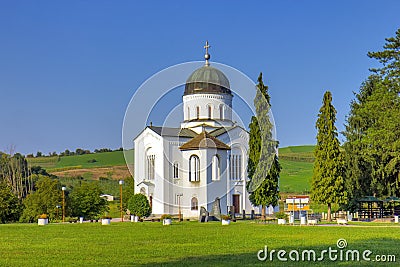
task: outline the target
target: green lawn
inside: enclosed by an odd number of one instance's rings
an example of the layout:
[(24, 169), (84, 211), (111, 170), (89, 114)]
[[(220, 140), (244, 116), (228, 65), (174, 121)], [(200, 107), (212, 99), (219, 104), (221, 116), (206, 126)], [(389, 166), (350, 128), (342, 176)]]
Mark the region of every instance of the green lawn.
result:
[[(113, 223), (109, 226), (102, 226), (98, 223), (70, 224), (61, 225), (53, 224), (42, 227), (32, 224), (18, 224), (0, 225), (0, 266), (155, 266), (260, 266), (271, 265), (271, 261), (261, 262), (257, 260), (257, 252), (267, 245), (269, 251), (284, 249), (288, 254), (290, 250), (314, 250), (318, 253), (330, 247), (337, 249), (336, 243), (338, 239), (343, 238), (347, 240), (347, 249), (356, 249), (362, 251), (368, 249), (372, 251), (371, 258), (378, 254), (392, 254), (399, 258), (398, 245), (400, 241), (400, 227), (380, 226), (367, 227), (331, 226), (284, 226), (273, 224), (259, 224), (247, 221), (233, 223), (229, 226), (222, 226), (216, 222), (203, 224), (195, 222), (174, 223), (170, 226), (164, 226), (160, 223), (147, 222), (143, 223)], [(381, 266), (375, 262), (348, 262), (342, 261), (330, 262), (290, 262), (283, 263), (279, 262), (275, 255), (272, 265), (277, 266), (334, 266), (338, 265), (353, 266)], [(393, 265), (382, 264), (382, 266), (397, 266)]]

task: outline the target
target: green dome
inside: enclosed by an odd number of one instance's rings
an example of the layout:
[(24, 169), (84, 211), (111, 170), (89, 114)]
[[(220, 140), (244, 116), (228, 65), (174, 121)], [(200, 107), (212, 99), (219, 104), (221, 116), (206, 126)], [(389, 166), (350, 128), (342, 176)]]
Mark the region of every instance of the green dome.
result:
[(184, 95), (197, 94), (205, 93), (218, 94), (231, 94), (229, 81), (225, 75), (219, 70), (208, 65), (206, 65), (194, 71), (189, 77), (186, 82)]

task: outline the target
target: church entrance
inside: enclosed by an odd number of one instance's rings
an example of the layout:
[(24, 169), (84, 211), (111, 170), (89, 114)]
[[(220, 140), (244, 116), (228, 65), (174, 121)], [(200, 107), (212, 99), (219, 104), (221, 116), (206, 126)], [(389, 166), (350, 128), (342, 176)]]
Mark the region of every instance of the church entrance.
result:
[(240, 213), (240, 195), (238, 194), (234, 194), (232, 195), (233, 201), (234, 210), (235, 214)]

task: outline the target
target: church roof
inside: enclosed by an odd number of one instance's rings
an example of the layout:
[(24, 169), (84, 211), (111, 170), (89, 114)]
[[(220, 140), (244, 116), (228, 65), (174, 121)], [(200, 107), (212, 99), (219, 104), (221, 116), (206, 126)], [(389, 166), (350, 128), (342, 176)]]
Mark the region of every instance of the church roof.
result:
[(194, 137), (198, 134), (192, 130), (185, 128), (176, 128), (168, 127), (152, 126), (148, 126), (148, 128), (152, 130), (161, 136), (181, 137), (192, 138)]
[(229, 80), (222, 71), (218, 70), (217, 68), (211, 67), (209, 62), (210, 56), (208, 52), (209, 45), (207, 40), (205, 47), (206, 51), (205, 58), (206, 61), (204, 66), (194, 71), (189, 77), (186, 82), (184, 95), (197, 94), (207, 93), (214, 94), (232, 94), (230, 88)]
[(205, 131), (202, 132), (195, 137), (184, 144), (180, 147), (180, 150), (196, 150), (202, 148), (213, 148), (226, 150), (230, 150), (230, 147), (215, 137)]
[(232, 94), (230, 88), (229, 81), (223, 72), (213, 67), (206, 65), (194, 71), (189, 77), (186, 82), (184, 95), (197, 94), (205, 93), (216, 94)]

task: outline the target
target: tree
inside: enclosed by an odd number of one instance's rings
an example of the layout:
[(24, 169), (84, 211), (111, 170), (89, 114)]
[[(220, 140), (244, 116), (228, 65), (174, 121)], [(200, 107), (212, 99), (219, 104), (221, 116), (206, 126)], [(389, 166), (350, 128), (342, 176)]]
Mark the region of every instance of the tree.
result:
[(247, 185), (247, 189), (250, 194), (249, 198), (252, 204), (258, 206), (262, 206), (262, 219), (265, 219), (265, 207), (270, 205), (277, 206), (279, 198), (279, 175), (281, 168), (278, 158), (277, 153), (278, 142), (273, 139), (273, 125), (270, 120), (270, 97), (268, 93), (268, 86), (264, 85), (262, 78), (262, 73), (259, 73), (256, 96), (254, 100), (254, 104), (256, 109), (257, 117), (253, 116), (250, 123), (248, 169), (248, 176), (250, 180)]
[(0, 182), (0, 223), (2, 223), (13, 222), (18, 221), (21, 214), (22, 209), (21, 204), (18, 198), (12, 192), (12, 188), (4, 182)]
[(35, 185), (34, 191), (29, 194), (23, 202), (24, 206), (23, 214), (20, 219), (23, 222), (32, 222), (36, 220), (39, 215), (43, 214), (47, 214), (50, 220), (55, 219), (58, 212), (57, 206), (59, 206), (61, 202), (62, 195), (61, 194), (61, 186), (58, 180), (49, 178), (50, 177), (38, 175), (38, 180)]
[(134, 180), (132, 176), (130, 176), (124, 179), (123, 198), (123, 210), (129, 209), (128, 208), (128, 202), (131, 197), (135, 194), (135, 189), (134, 191), (135, 185)]
[(317, 136), (317, 144), (314, 151), (315, 157), (311, 188), (311, 199), (318, 203), (327, 204), (328, 208), (328, 221), (331, 221), (331, 204), (333, 203), (344, 204), (346, 200), (346, 193), (344, 189), (344, 160), (341, 152), (339, 143), (337, 129), (335, 125), (336, 119), (336, 111), (332, 103), (332, 95), (328, 90), (323, 97), (323, 104), (319, 112), (316, 127), (318, 131)]
[(374, 195), (378, 197), (393, 196), (400, 196), (400, 101), (399, 97), (400, 89), (400, 28), (395, 37), (387, 38), (383, 51), (367, 53), (369, 57), (377, 60), (384, 66), (370, 70), (373, 72), (361, 86), (359, 92), (355, 94), (355, 99), (351, 102), (349, 115), (347, 119), (345, 134), (346, 140), (344, 146), (346, 153), (346, 174), (347, 178), (346, 187), (352, 208), (358, 198), (367, 195)]
[(31, 171), (26, 160), (24, 156), (18, 153), (13, 154), (13, 152), (11, 149), (10, 154), (0, 153), (0, 181), (6, 182), (11, 188), (13, 193), (20, 199), (24, 198), (32, 189), (33, 183), (31, 177)]
[(377, 60), (383, 65), (381, 68), (374, 68), (370, 70), (385, 79), (399, 79), (400, 75), (400, 27), (396, 32), (396, 37), (385, 38), (386, 42), (384, 46), (383, 45), (384, 50), (376, 52), (368, 52), (368, 56)]
[(146, 217), (150, 215), (151, 213), (151, 208), (148, 200), (146, 196), (142, 194), (139, 193), (134, 195), (129, 199), (128, 204), (128, 208), (131, 214), (133, 214), (139, 217)]
[(80, 216), (92, 219), (109, 210), (108, 203), (105, 199), (100, 197), (102, 193), (101, 189), (97, 183), (89, 182), (82, 182), (80, 186), (74, 187), (69, 197), (73, 216)]

